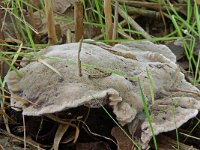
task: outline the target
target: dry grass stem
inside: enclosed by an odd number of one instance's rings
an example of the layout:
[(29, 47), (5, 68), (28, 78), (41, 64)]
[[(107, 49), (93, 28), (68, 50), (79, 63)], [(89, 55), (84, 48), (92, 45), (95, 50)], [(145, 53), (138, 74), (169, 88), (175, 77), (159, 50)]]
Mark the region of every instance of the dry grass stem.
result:
[(48, 34), (48, 40), (49, 44), (56, 44), (58, 41), (56, 33), (55, 24), (53, 13), (52, 0), (45, 0), (45, 6), (46, 18), (47, 22)]
[(106, 34), (106, 40), (112, 40), (112, 34), (113, 30), (112, 23), (112, 11), (111, 2), (112, 4), (111, 0), (104, 0), (104, 8), (105, 20), (106, 32), (105, 30)]
[(80, 41), (83, 36), (83, 29), (84, 31), (83, 26), (83, 8), (82, 1), (80, 0), (76, 1), (75, 0), (74, 7), (74, 13), (75, 29), (75, 40), (76, 42)]

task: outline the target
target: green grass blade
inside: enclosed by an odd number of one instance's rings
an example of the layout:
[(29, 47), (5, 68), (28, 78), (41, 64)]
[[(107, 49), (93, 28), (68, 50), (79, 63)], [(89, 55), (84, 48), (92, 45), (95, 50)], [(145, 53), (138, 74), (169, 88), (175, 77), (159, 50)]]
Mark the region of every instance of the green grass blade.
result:
[(138, 77), (138, 81), (140, 89), (141, 94), (141, 98), (143, 102), (144, 108), (144, 112), (145, 110), (146, 115), (150, 128), (153, 138), (154, 145), (156, 150), (158, 150), (158, 148), (156, 138), (154, 132), (154, 131), (151, 120), (150, 115), (148, 108), (147, 101), (146, 103), (146, 98), (145, 98), (143, 90), (141, 86), (140, 80)]

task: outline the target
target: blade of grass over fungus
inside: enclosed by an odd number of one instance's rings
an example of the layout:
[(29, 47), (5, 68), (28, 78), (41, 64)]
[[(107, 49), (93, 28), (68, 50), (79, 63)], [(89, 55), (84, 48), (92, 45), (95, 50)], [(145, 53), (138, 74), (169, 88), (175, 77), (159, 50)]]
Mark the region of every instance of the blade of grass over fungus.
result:
[(141, 85), (139, 77), (138, 79), (138, 84), (140, 88), (141, 96), (142, 101), (144, 106), (144, 110), (149, 124), (150, 128), (153, 138), (154, 145), (156, 150), (158, 150), (158, 148), (156, 138), (154, 132), (154, 131), (151, 120), (150, 115), (148, 108), (147, 102), (142, 88)]

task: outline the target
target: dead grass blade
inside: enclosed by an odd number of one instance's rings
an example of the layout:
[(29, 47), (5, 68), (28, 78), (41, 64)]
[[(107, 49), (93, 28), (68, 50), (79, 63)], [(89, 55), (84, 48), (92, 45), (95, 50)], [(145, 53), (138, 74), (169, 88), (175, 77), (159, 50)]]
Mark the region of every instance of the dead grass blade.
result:
[(76, 129), (76, 133), (75, 134), (73, 143), (75, 143), (77, 140), (79, 136), (80, 130), (78, 126), (74, 124), (73, 124), (70, 122), (65, 121), (59, 118), (54, 115), (50, 114), (45, 115), (46, 117), (54, 121), (64, 125), (68, 125)]
[(60, 142), (63, 136), (68, 129), (69, 127), (69, 125), (66, 125), (60, 124), (56, 132), (54, 140), (53, 147), (54, 150), (58, 150)]
[(24, 134), (24, 150), (26, 150), (26, 130), (25, 119), (24, 115), (22, 115), (23, 121)]
[(191, 136), (191, 135), (180, 132), (179, 133), (187, 137), (195, 139), (200, 141), (200, 138), (193, 136)]
[(38, 63), (39, 62), (43, 64), (49, 68), (56, 73), (62, 78), (63, 78), (63, 77), (60, 72), (50, 65), (45, 61), (41, 59), (38, 59)]

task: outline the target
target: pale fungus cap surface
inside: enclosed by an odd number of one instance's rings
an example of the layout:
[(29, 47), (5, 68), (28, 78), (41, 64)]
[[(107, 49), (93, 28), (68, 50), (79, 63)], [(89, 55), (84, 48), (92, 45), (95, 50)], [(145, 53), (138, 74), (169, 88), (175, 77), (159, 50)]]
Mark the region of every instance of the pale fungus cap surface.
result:
[[(138, 113), (143, 111), (143, 105), (140, 88), (137, 81), (139, 79), (148, 104), (155, 135), (176, 129), (193, 117), (195, 117), (200, 109), (200, 93), (198, 89), (186, 81), (178, 66), (175, 64), (176, 58), (169, 48), (163, 45), (157, 45), (150, 42), (132, 42), (130, 43), (118, 44), (113, 47), (98, 43), (95, 45), (83, 43), (80, 54), (82, 76), (79, 76), (78, 57), (79, 43), (75, 43), (53, 46), (47, 48), (37, 53), (45, 57), (42, 61), (32, 62), (26, 64), (22, 64), (23, 68), (19, 69), (20, 77), (14, 72), (9, 72), (6, 78), (9, 89), (11, 93), (11, 106), (15, 109), (22, 110), (24, 115), (35, 116), (58, 112), (83, 105), (94, 108), (98, 108), (104, 105), (109, 104), (112, 108), (118, 122), (122, 125), (131, 125)], [(144, 119), (141, 128), (142, 132), (141, 139), (144, 148), (147, 148), (152, 135), (148, 122)], [(147, 70), (150, 75), (155, 96), (155, 101), (152, 105), (149, 80)], [(135, 131), (130, 131), (131, 135)], [(48, 67), (45, 63), (53, 68)]]

